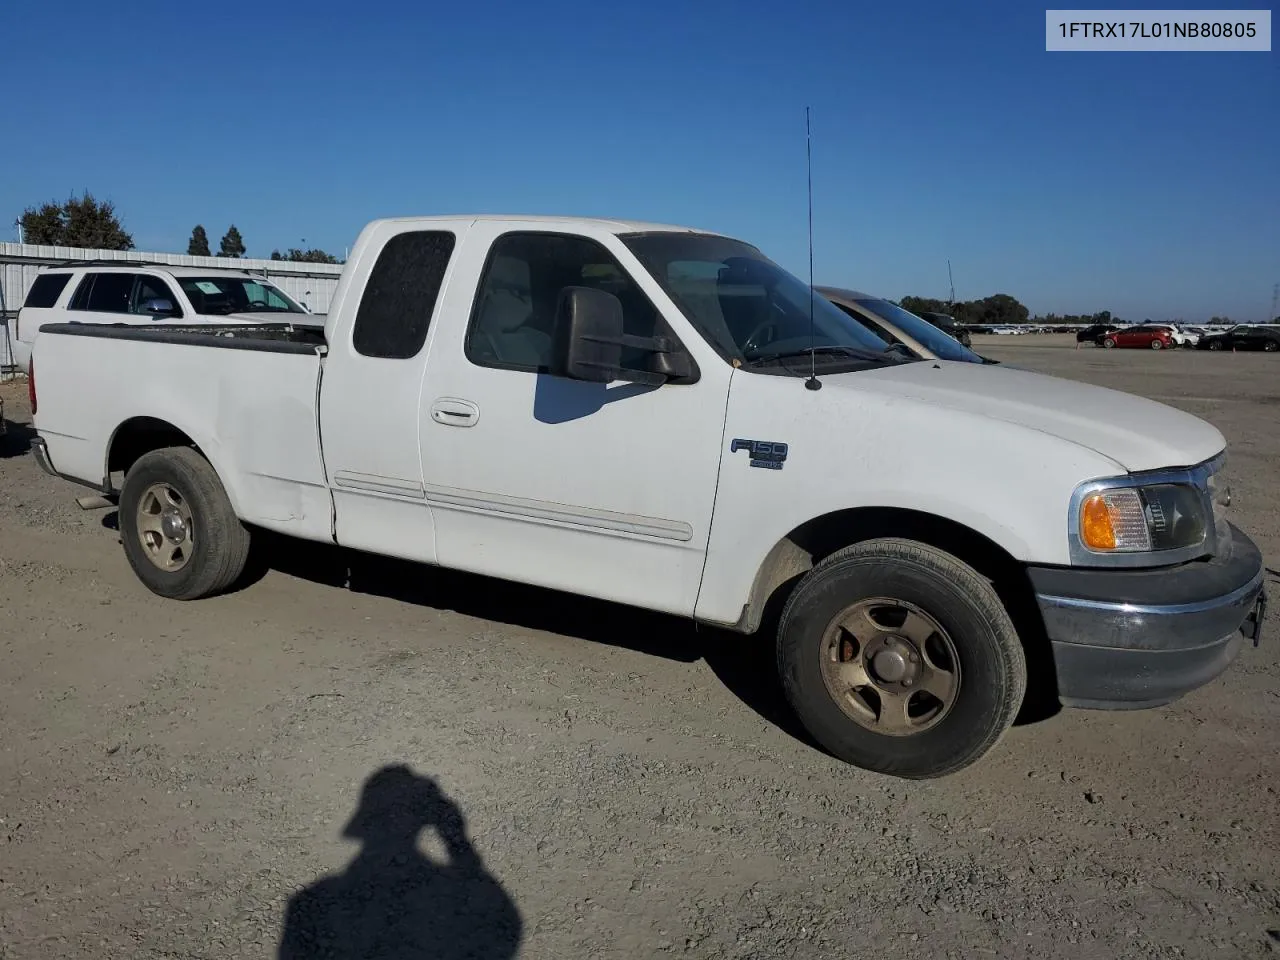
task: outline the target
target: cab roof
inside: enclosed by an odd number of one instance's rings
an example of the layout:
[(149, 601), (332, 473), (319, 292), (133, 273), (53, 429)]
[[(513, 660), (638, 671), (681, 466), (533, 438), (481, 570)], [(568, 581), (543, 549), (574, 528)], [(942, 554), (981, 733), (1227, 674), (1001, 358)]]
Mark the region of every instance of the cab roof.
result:
[(660, 232), (691, 233), (722, 236), (714, 232), (686, 226), (632, 220), (608, 218), (509, 214), (480, 214), (476, 215), (424, 216), (385, 218), (374, 223), (421, 224), (488, 222), (541, 223), (565, 227), (589, 226), (617, 234)]

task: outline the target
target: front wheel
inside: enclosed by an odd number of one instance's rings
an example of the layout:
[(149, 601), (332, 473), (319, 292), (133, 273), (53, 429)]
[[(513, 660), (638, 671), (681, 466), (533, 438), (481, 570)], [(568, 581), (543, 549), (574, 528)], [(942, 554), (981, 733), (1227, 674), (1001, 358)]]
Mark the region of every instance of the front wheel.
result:
[(239, 520), (215, 471), (206, 459), (189, 447), (172, 447), (149, 452), (136, 461), (126, 475), (119, 502), (119, 526), (126, 555), (136, 575), (152, 592), (170, 599), (193, 600), (219, 593), (232, 584), (245, 570), (251, 536)]
[(1105, 338), (1102, 342), (1102, 347), (1109, 349), (1116, 347), (1116, 341), (1111, 338)]
[(1017, 634), (991, 583), (957, 558), (920, 542), (881, 538), (849, 547), (824, 560), (801, 581), (784, 608), (778, 636), (778, 667), (788, 701), (810, 734), (836, 757), (869, 770), (914, 779), (944, 776), (977, 761), (997, 743), (1014, 719), (1026, 689), (1026, 660)]
[(1214, 340), (1207, 345), (1207, 349), (1211, 351), (1218, 351), (1222, 349), (1222, 344), (1220, 341)]

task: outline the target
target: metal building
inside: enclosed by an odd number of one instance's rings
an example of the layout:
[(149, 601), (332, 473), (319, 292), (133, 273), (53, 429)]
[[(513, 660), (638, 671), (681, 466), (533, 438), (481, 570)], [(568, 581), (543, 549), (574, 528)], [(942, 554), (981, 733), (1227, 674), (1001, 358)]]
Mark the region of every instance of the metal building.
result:
[(26, 298), (27, 292), (41, 267), (65, 264), (69, 261), (89, 259), (234, 269), (262, 274), (269, 277), (287, 294), (317, 314), (327, 313), (342, 267), (336, 264), (194, 256), (178, 254), (103, 250), (46, 246), (0, 242), (0, 372), (10, 372), (13, 363), (9, 339), (9, 324)]

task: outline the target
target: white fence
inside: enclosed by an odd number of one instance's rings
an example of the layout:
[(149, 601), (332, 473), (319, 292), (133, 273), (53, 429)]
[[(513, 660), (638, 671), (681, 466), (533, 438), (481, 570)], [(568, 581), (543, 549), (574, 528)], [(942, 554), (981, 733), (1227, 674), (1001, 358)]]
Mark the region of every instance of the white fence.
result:
[(134, 251), (117, 251), (45, 246), (5, 242), (0, 244), (0, 314), (0, 372), (11, 366), (8, 319), (12, 318), (25, 300), (29, 288), (42, 267), (61, 265), (80, 260), (107, 260), (181, 266), (212, 267), (244, 270), (269, 276), (282, 290), (315, 313), (322, 314), (327, 312), (342, 269), (341, 265), (250, 259), (239, 259)]

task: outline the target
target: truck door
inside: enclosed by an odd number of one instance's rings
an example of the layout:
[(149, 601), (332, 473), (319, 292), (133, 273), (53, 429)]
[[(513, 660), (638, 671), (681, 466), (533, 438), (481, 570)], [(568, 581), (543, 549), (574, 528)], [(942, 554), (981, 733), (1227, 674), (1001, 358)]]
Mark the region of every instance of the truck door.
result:
[[(527, 230), (480, 220), (459, 253), (444, 306), (449, 321), (438, 324), (424, 381), (421, 443), (424, 483), (436, 522), (439, 560), (443, 565), (682, 614), (692, 614), (698, 591), (712, 513), (731, 368), (726, 363), (703, 364), (697, 383), (654, 386), (622, 382), (594, 384), (551, 376), (549, 369), (559, 293), (564, 286), (583, 285), (607, 290), (622, 301), (627, 332), (644, 337), (671, 330), (654, 300), (663, 301), (661, 291), (614, 237), (547, 232), (545, 224), (530, 224)], [(641, 355), (623, 361), (641, 364)]]
[(426, 562), (436, 561), (435, 532), (424, 489), (418, 446), (418, 428), (423, 374), (436, 303), (456, 241), (456, 231), (442, 229), (414, 230), (392, 223), (383, 225), (352, 258), (353, 271), (331, 307), (335, 316), (353, 316), (353, 321), (338, 326), (324, 363), (320, 395), (321, 441), (328, 481), (333, 492), (337, 541), (345, 546)]

